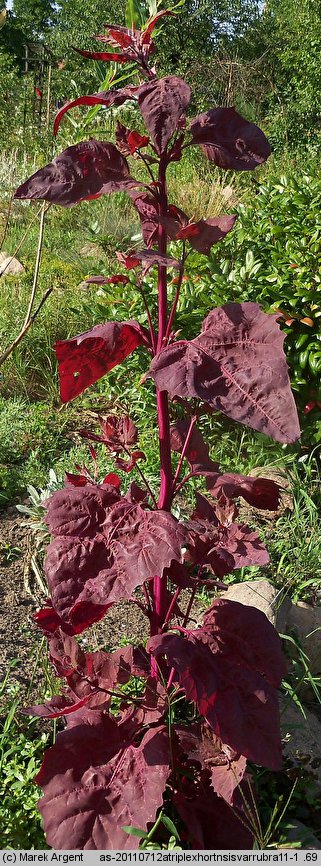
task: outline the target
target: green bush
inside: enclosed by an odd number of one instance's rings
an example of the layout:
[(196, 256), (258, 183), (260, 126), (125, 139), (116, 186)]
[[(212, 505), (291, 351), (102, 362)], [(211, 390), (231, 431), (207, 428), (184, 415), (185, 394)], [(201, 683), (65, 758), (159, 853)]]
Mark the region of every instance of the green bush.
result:
[(321, 401), (320, 373), (321, 369), (321, 226), (320, 208), (321, 200), (321, 174), (294, 167), (278, 179), (274, 173), (259, 181), (252, 177), (252, 194), (234, 208), (239, 216), (234, 229), (222, 244), (213, 249), (207, 266), (202, 257), (195, 254), (190, 258), (190, 274), (193, 287), (186, 284), (180, 308), (182, 325), (192, 331), (195, 326), (214, 305), (230, 301), (256, 301), (267, 311), (284, 310), (283, 326), (287, 337), (285, 346), (291, 371), (292, 384), (300, 410), (310, 403), (316, 403), (308, 417), (308, 438), (313, 431), (314, 442), (321, 442), (321, 413), (317, 403)]

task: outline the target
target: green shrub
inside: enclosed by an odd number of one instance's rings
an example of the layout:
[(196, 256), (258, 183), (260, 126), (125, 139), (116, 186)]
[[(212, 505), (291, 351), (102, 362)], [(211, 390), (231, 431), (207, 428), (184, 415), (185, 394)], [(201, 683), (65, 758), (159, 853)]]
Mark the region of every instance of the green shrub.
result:
[[(203, 264), (203, 258), (195, 254), (190, 259), (190, 273), (193, 286), (186, 284), (180, 307), (181, 322), (192, 331), (196, 321), (201, 322), (205, 312), (217, 304), (234, 300), (257, 301), (265, 311), (280, 310), (285, 312), (284, 322), (293, 319), (290, 325), (283, 324), (287, 337), (285, 346), (291, 371), (292, 384), (300, 410), (304, 410), (306, 404), (321, 402), (320, 374), (321, 370), (321, 230), (320, 206), (321, 202), (321, 174), (294, 167), (279, 179), (272, 174), (258, 182), (252, 177), (252, 198), (248, 195), (246, 201), (236, 206), (238, 217), (234, 230), (221, 245), (213, 249), (208, 266)], [(308, 418), (308, 439), (312, 434), (315, 442), (321, 441), (321, 409), (316, 404)]]

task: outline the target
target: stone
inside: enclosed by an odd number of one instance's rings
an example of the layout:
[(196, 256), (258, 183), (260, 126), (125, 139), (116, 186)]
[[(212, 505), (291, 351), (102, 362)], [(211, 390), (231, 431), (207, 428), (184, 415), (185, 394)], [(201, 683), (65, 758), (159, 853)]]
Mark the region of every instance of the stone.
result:
[(266, 579), (259, 579), (261, 580), (245, 581), (234, 584), (221, 596), (225, 599), (233, 600), (245, 605), (253, 606), (260, 610), (264, 613), (275, 628), (282, 633), (285, 626), (288, 612), (292, 602), (279, 591)]
[(8, 253), (4, 252), (0, 252), (0, 276), (4, 275), (5, 276), (17, 275), (20, 274), (25, 273), (25, 268), (17, 258), (11, 257)]
[(221, 194), (225, 204), (233, 207), (237, 205), (238, 204), (238, 200), (235, 194), (235, 192), (232, 186), (231, 185), (227, 185), (221, 190)]
[(317, 715), (305, 707), (304, 707), (305, 717), (298, 706), (288, 697), (284, 695), (280, 695), (280, 721), (281, 725), (283, 754), (294, 766), (302, 769), (321, 785), (321, 722)]
[(78, 254), (82, 256), (100, 260), (104, 257), (103, 251), (99, 245), (92, 242), (86, 242), (80, 250)]
[(261, 518), (274, 519), (289, 510), (293, 510), (293, 497), (291, 493), (291, 483), (285, 471), (282, 467), (268, 466), (256, 467), (247, 474), (252, 477), (260, 477), (275, 481), (281, 487), (280, 496), (280, 502), (277, 511), (270, 511), (259, 509), (257, 509), (247, 505), (242, 509), (243, 519), (245, 509), (260, 515)]
[(91, 287), (85, 280), (82, 280), (76, 287), (78, 291), (89, 291)]
[(309, 670), (313, 676), (320, 676), (321, 672), (321, 607), (317, 606), (313, 607), (305, 602), (300, 602), (292, 605), (287, 618), (287, 628), (289, 632), (294, 632), (297, 636), (301, 645), (309, 660)]

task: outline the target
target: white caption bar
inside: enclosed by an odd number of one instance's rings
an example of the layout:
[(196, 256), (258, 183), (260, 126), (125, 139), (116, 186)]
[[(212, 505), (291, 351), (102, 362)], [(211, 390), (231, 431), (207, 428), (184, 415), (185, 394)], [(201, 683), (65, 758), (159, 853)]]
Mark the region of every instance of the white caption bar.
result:
[(307, 850), (296, 850), (292, 848), (283, 850), (239, 851), (156, 851), (87, 851), (83, 852), (75, 851), (26, 851), (0, 850), (0, 865), (15, 866), (22, 864), (34, 863), (38, 866), (45, 863), (50, 864), (83, 864), (83, 866), (100, 866), (104, 863), (127, 864), (146, 864), (169, 863), (177, 865), (184, 864), (225, 864), (229, 863), (242, 864), (291, 864), (301, 866), (305, 864), (315, 864), (321, 866), (321, 851)]

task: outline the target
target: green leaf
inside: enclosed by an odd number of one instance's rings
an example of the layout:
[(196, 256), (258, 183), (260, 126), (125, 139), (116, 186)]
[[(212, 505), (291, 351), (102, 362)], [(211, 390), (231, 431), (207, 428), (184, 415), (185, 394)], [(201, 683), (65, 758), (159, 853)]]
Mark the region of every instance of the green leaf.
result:
[(128, 834), (139, 838), (144, 838), (145, 840), (148, 836), (148, 833), (145, 831), (141, 829), (125, 825), (125, 826), (122, 827), (122, 830)]
[(163, 824), (176, 839), (179, 840), (180, 838), (179, 834), (173, 822), (170, 818), (166, 816), (162, 816), (162, 820), (161, 818)]
[(127, 0), (125, 16), (126, 26), (131, 29), (139, 29), (143, 26), (145, 16), (144, 13), (144, 8), (138, 0)]

